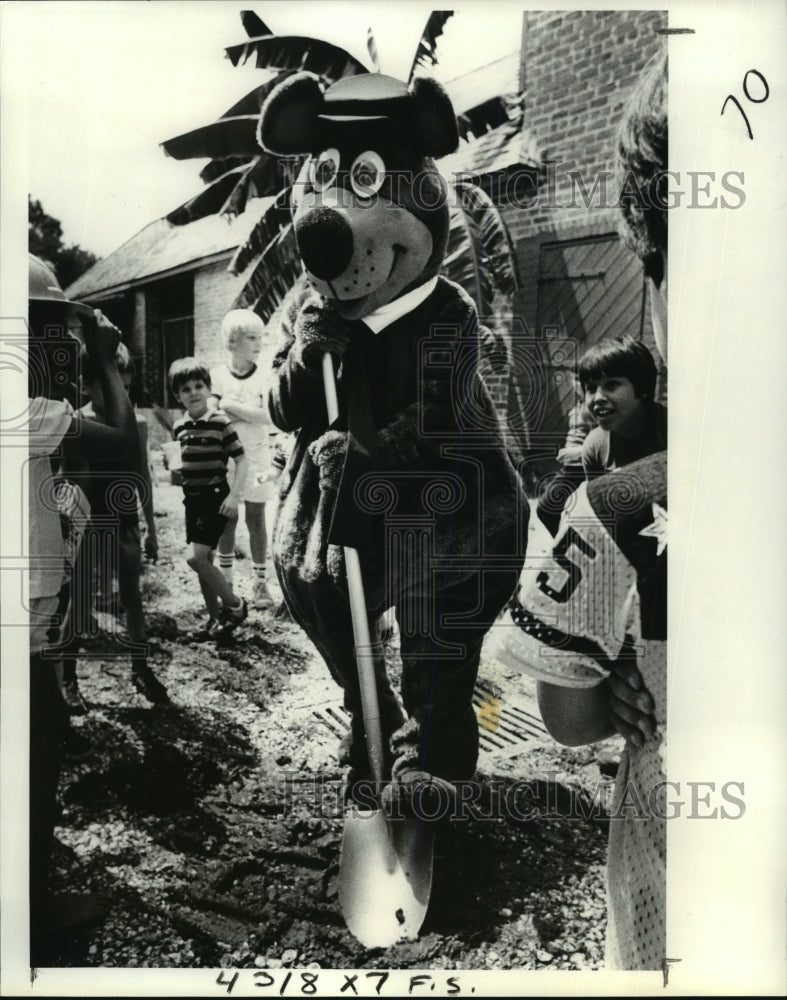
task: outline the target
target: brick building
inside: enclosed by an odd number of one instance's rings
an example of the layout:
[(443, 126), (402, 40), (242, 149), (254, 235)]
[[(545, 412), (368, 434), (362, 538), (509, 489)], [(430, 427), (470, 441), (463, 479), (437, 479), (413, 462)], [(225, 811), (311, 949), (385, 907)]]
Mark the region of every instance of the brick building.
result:
[[(549, 461), (563, 441), (574, 392), (571, 372), (583, 350), (601, 338), (629, 333), (653, 346), (641, 266), (620, 243), (612, 173), (615, 132), (625, 100), (647, 61), (665, 44), (666, 11), (603, 11), (523, 12), (521, 33), (508, 55), (446, 84), (459, 115), (495, 102), (500, 126), (479, 134), (438, 164), (447, 177), (460, 172), (474, 177), (499, 204), (510, 234), (520, 275), (513, 301), (501, 303), (494, 324), (509, 341), (511, 364), (508, 376), (493, 375), (493, 391), (515, 434), (536, 464)], [(85, 274), (68, 290), (70, 295), (100, 306), (123, 330), (141, 370), (136, 393), (143, 404), (169, 404), (164, 379), (167, 366), (176, 357), (193, 352), (214, 363), (221, 356), (217, 333), (221, 317), (231, 305), (247, 276), (232, 276), (225, 267), (262, 212), (265, 200), (256, 200), (233, 223), (214, 216), (178, 228), (158, 219)]]

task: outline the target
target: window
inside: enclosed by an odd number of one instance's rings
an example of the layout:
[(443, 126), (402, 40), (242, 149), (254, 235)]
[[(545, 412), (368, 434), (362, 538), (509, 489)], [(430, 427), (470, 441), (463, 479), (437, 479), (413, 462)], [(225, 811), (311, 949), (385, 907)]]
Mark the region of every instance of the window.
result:
[(194, 350), (194, 277), (192, 273), (181, 275), (150, 285), (146, 294), (147, 324), (147, 356), (148, 360), (146, 386), (151, 401), (170, 408), (178, 405), (168, 388), (167, 375), (170, 364), (179, 358), (192, 355)]

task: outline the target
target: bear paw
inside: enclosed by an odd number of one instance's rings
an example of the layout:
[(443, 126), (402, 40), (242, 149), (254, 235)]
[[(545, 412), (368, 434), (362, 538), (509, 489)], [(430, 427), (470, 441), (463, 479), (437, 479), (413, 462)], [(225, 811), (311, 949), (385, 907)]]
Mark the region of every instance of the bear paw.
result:
[(327, 353), (340, 356), (345, 352), (350, 342), (350, 332), (348, 324), (331, 305), (318, 300), (306, 303), (302, 308), (295, 323), (295, 349), (303, 366), (312, 369), (319, 369), (322, 363), (322, 357)]
[(348, 436), (346, 431), (328, 430), (308, 446), (309, 454), (319, 470), (319, 485), (322, 491), (338, 490), (342, 476), (348, 444)]

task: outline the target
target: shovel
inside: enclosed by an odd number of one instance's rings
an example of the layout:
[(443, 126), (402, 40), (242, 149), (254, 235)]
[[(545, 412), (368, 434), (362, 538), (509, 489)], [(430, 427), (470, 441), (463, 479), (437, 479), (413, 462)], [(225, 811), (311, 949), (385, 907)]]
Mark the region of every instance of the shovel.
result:
[[(388, 819), (382, 810), (351, 807), (346, 814), (341, 851), (338, 887), (339, 901), (348, 930), (367, 948), (389, 947), (401, 940), (416, 939), (426, 914), (432, 882), (433, 832), (430, 825), (411, 817)], [(371, 769), (378, 796), (384, 780), (383, 746), (373, 657), (359, 557), (356, 548), (343, 547), (345, 560), (363, 717)], [(323, 355), (323, 376), (329, 423), (338, 418), (338, 403), (332, 356)]]

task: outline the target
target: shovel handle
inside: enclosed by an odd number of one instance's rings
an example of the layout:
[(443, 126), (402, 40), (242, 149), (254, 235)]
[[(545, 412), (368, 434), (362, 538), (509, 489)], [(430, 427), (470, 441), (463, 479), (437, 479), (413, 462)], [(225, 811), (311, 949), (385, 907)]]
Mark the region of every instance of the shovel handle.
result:
[[(375, 670), (362, 575), (358, 551), (354, 548), (344, 546), (343, 550), (347, 577), (363, 718), (372, 773), (379, 788), (383, 780), (383, 748)], [(339, 415), (338, 400), (332, 355), (326, 352), (322, 360), (323, 381), (329, 422), (335, 421)]]

